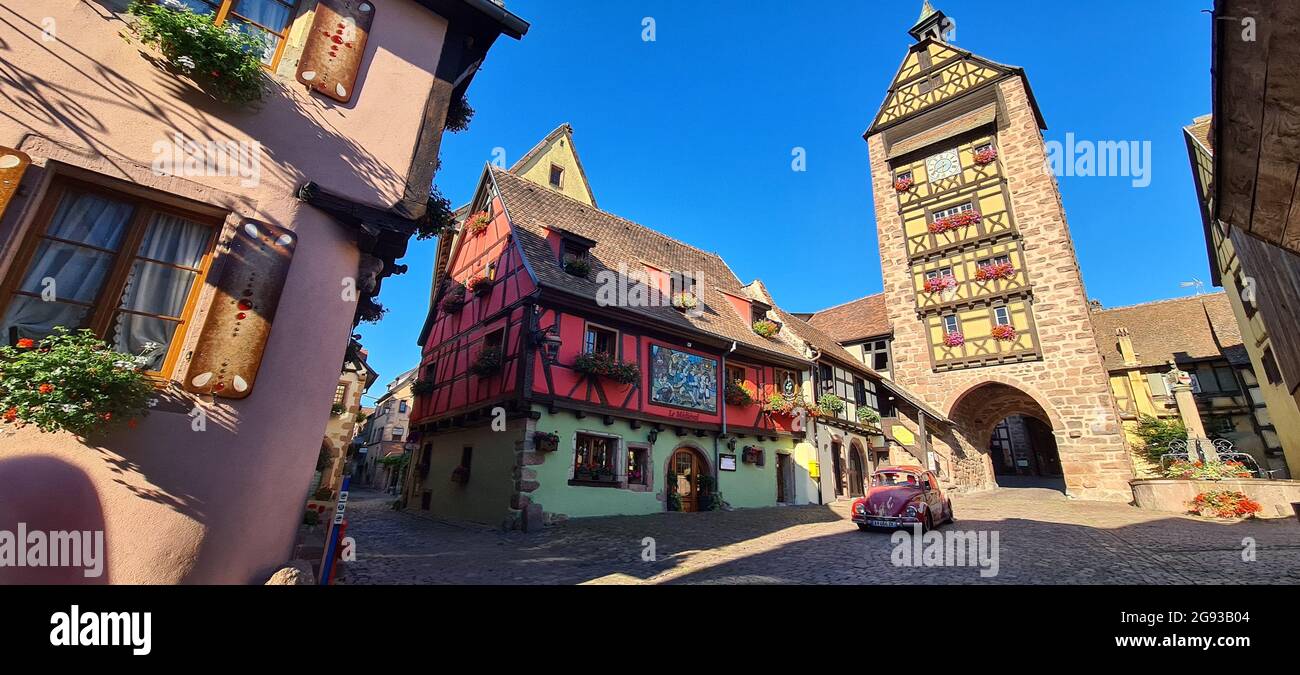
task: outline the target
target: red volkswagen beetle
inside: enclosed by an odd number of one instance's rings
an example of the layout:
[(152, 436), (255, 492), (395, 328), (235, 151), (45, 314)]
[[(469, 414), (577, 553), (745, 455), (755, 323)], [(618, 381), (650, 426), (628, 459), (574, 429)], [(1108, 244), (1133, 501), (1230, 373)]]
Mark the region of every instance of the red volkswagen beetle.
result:
[(951, 500), (944, 495), (933, 472), (917, 467), (884, 467), (874, 472), (867, 495), (854, 501), (852, 505), (852, 519), (859, 529), (909, 527), (919, 523), (925, 531), (954, 519)]

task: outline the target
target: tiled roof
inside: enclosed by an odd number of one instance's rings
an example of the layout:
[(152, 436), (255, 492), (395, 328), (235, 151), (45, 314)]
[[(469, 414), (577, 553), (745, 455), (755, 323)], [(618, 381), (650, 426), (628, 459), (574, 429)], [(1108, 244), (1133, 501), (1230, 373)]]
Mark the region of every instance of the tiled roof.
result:
[(883, 294), (876, 294), (815, 313), (808, 322), (815, 328), (842, 344), (873, 337), (892, 334), (892, 328), (885, 305)]
[[(808, 361), (803, 353), (781, 340), (768, 340), (755, 334), (747, 317), (742, 317), (724, 296), (724, 291), (740, 297), (749, 297), (745, 287), (718, 255), (701, 250), (638, 224), (584, 204), (555, 191), (534, 184), (509, 172), (493, 167), (490, 173), (499, 189), (524, 254), (542, 286), (569, 292), (595, 302), (600, 285), (594, 280), (601, 271), (608, 270), (618, 273), (622, 265), (627, 272), (644, 272), (647, 264), (666, 272), (702, 273), (704, 282), (698, 286), (701, 314), (692, 317), (669, 306), (629, 307), (625, 309), (673, 328), (698, 331), (761, 350)], [(580, 278), (564, 273), (546, 240), (549, 228), (557, 228), (596, 241), (589, 253), (592, 271), (588, 278)]]
[(1194, 119), (1193, 124), (1184, 128), (1193, 138), (1203, 145), (1213, 155), (1213, 145), (1212, 126), (1213, 118), (1211, 114)]
[(1120, 327), (1129, 329), (1139, 365), (1143, 367), (1164, 366), (1171, 359), (1181, 362), (1223, 357), (1236, 364), (1248, 362), (1238, 325), (1226, 294), (1219, 293), (1166, 300), (1094, 312), (1092, 318), (1096, 340), (1108, 371), (1125, 368), (1115, 332)]

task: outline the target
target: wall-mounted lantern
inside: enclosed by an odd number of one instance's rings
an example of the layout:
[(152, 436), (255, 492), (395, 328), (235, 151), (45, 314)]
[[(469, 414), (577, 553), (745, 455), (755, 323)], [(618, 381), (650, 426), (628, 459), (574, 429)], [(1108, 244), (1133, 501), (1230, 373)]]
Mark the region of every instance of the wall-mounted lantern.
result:
[(540, 329), (534, 332), (532, 336), (533, 343), (541, 348), (541, 352), (545, 363), (554, 364), (558, 361), (558, 356), (560, 348), (562, 344), (562, 340), (558, 334), (554, 332), (554, 326), (550, 329)]

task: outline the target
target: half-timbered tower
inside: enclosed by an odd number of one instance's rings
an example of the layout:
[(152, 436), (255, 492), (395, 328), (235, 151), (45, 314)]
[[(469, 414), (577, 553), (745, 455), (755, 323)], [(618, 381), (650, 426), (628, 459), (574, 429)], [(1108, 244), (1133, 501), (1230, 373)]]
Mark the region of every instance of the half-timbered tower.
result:
[(1080, 497), (1128, 500), (1131, 471), (1105, 372), (1092, 333), (1087, 300), (1055, 179), (1048, 171), (1042, 131), (1046, 126), (1023, 69), (982, 58), (948, 41), (950, 21), (927, 2), (920, 19), (910, 32), (914, 39), (865, 138), (869, 146), (888, 322), (893, 328), (893, 377), (951, 418), (962, 431), (954, 440), (935, 439), (930, 464), (959, 485), (984, 486), (995, 482), (987, 452), (994, 428), (1008, 416), (1021, 414), (1051, 429), (1068, 493)]

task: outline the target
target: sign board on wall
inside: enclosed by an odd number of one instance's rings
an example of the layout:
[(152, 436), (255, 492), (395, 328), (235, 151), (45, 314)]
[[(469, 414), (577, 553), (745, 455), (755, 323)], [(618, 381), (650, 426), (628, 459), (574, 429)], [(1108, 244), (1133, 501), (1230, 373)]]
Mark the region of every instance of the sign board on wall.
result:
[(903, 426), (899, 425), (894, 425), (890, 430), (892, 436), (899, 444), (910, 446), (915, 444), (916, 440), (914, 435), (910, 430)]
[(717, 413), (718, 360), (713, 359), (659, 345), (652, 344), (650, 348), (650, 399), (652, 403), (695, 410), (711, 414)]
[(722, 471), (737, 471), (737, 456), (733, 454), (721, 454), (719, 457), (719, 469)]

